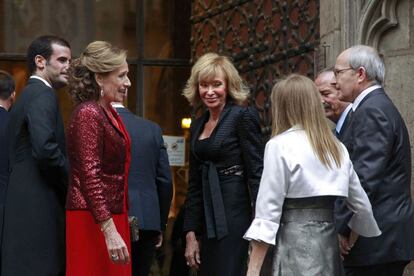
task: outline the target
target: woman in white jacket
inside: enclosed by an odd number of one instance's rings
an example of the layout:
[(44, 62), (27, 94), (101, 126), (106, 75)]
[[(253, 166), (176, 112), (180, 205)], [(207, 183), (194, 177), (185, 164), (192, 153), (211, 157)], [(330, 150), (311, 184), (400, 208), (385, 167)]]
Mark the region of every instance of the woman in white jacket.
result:
[(252, 248), (247, 276), (259, 275), (264, 257), (270, 244), (275, 245), (273, 268), (273, 275), (308, 275), (343, 275), (337, 236), (335, 229), (333, 215), (334, 202), (337, 197), (345, 197), (348, 205), (354, 214), (348, 224), (352, 231), (349, 240), (351, 247), (360, 235), (367, 237), (377, 236), (381, 234), (373, 215), (370, 202), (354, 170), (345, 146), (334, 137), (325, 118), (321, 99), (317, 88), (309, 78), (294, 74), (278, 82), (273, 88), (271, 97), (273, 116), (273, 130), (272, 137), (265, 146), (264, 167), (257, 200), (255, 217), (244, 238), (252, 241)]

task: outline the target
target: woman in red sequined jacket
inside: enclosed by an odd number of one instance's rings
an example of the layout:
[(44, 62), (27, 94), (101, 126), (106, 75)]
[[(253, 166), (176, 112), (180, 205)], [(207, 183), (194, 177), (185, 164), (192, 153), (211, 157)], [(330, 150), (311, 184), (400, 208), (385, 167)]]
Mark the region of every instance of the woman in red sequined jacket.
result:
[(72, 115), (67, 131), (67, 141), (68, 157), (70, 164), (70, 180), (67, 201), (66, 221), (67, 235), (67, 276), (78, 275), (88, 275), (131, 276), (130, 253), (130, 242), (127, 209), (127, 178), (130, 156), (130, 145), (128, 135), (119, 116), (111, 106), (111, 102), (122, 102), (127, 93), (130, 82), (127, 75), (128, 69), (125, 51), (119, 49), (106, 42), (96, 41), (88, 45), (79, 58), (73, 62), (70, 72), (70, 93), (76, 103), (76, 107)]

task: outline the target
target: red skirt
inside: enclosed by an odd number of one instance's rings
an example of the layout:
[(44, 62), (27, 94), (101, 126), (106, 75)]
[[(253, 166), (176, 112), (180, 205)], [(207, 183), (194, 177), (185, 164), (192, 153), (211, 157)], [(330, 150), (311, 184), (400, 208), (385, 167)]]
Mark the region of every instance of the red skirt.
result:
[[(110, 259), (106, 245), (104, 236), (100, 229), (100, 225), (95, 223), (90, 212), (78, 210), (74, 211), (66, 210), (66, 276), (131, 276), (131, 263), (123, 265), (121, 264), (114, 264)], [(131, 257), (129, 225), (127, 213), (121, 214), (113, 214), (112, 217), (119, 233), (128, 247), (128, 251)]]

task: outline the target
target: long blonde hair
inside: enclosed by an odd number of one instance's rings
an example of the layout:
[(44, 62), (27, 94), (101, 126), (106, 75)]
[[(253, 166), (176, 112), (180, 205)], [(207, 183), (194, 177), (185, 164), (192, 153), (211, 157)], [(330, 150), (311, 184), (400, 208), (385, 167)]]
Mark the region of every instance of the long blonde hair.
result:
[(334, 136), (329, 126), (326, 118), (324, 112), (320, 95), (317, 88), (312, 80), (304, 76), (292, 74), (274, 85), (271, 96), (273, 118), (272, 127), (272, 136), (280, 134), (295, 125), (299, 125), (303, 128), (307, 135), (314, 152), (321, 162), (327, 167), (332, 168), (333, 162), (339, 167), (341, 166), (342, 149), (338, 141)]

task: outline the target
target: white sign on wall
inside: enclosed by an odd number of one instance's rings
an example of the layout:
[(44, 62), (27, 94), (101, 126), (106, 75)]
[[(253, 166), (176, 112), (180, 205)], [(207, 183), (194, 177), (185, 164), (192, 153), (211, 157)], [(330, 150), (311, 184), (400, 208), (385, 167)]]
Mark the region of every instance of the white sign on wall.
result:
[(170, 166), (184, 166), (185, 164), (185, 140), (184, 136), (173, 136), (163, 135), (164, 142), (166, 147), (169, 159)]

